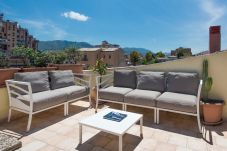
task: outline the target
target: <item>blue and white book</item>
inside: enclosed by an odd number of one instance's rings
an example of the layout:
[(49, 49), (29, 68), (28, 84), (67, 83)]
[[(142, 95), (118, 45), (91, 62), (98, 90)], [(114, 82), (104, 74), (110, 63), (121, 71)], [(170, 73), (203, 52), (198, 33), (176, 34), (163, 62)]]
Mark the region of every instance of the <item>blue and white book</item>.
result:
[(107, 114), (102, 118), (109, 120), (115, 121), (118, 122), (122, 121), (126, 116), (127, 118), (127, 114), (124, 114), (116, 112), (111, 112)]

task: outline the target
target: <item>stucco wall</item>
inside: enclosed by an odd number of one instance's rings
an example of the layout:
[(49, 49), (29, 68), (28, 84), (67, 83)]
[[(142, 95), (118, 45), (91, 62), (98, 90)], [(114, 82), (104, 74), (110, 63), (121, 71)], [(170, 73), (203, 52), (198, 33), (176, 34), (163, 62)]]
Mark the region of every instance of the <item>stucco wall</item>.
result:
[(9, 106), (8, 102), (8, 98), (7, 89), (5, 88), (0, 88), (0, 121), (4, 120), (7, 116), (8, 114), (8, 106)]

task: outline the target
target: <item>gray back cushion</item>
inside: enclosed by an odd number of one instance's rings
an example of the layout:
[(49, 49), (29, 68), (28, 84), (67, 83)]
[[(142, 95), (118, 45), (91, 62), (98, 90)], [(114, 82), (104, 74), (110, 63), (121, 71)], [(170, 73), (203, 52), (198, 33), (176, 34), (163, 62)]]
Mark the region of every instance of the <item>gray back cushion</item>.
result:
[(50, 83), (51, 88), (52, 90), (55, 89), (66, 87), (70, 86), (75, 85), (73, 72), (70, 70), (65, 70), (63, 71), (49, 71)]
[(199, 77), (197, 73), (187, 73), (173, 72), (169, 72), (167, 75), (167, 91), (171, 92), (187, 94), (193, 95), (197, 95), (198, 88), (199, 82)]
[[(50, 90), (48, 75), (48, 72), (46, 71), (42, 71), (38, 72), (31, 72), (15, 73), (14, 76), (14, 80), (18, 81), (29, 82), (31, 83), (32, 91), (33, 93), (37, 93), (38, 92)], [(27, 89), (26, 86), (22, 86), (22, 88)]]
[(163, 72), (157, 72), (145, 71), (141, 71), (137, 76), (137, 89), (148, 90), (163, 92), (165, 89), (165, 73)]
[(122, 87), (135, 89), (136, 87), (136, 71), (130, 70), (118, 70), (114, 71), (114, 80), (113, 85), (116, 87)]

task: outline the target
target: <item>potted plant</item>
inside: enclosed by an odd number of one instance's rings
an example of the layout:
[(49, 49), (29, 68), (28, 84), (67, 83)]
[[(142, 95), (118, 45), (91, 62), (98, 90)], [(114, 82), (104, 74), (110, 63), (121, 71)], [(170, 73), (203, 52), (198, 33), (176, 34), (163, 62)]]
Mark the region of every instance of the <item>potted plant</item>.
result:
[[(93, 67), (93, 71), (97, 73), (101, 76), (106, 74), (107, 70), (107, 66), (104, 62), (103, 59), (98, 59), (96, 62), (95, 66)], [(96, 87), (93, 87), (92, 90), (92, 98), (96, 101), (97, 90)], [(101, 100), (100, 102), (99, 100), (99, 104), (102, 104)], [(103, 79), (100, 79), (100, 83), (101, 81)]]
[(202, 105), (204, 120), (204, 124), (209, 125), (214, 125), (222, 123), (222, 113), (224, 102), (225, 101), (221, 100), (213, 99), (209, 98), (209, 93), (212, 88), (213, 83), (213, 79), (208, 74), (208, 61), (206, 58), (203, 62), (203, 72), (202, 74), (203, 78), (203, 82), (204, 98), (202, 99), (203, 105)]

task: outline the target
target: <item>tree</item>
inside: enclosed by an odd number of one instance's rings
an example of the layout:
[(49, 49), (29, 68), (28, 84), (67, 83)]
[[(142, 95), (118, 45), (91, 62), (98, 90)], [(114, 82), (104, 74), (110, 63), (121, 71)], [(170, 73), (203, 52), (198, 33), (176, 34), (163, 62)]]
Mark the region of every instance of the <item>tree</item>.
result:
[(66, 47), (65, 52), (67, 56), (67, 60), (71, 63), (74, 63), (75, 64), (79, 61), (81, 60), (81, 55), (82, 57), (81, 53), (78, 48), (72, 47), (74, 48), (67, 48)]
[(29, 66), (34, 65), (34, 60), (36, 55), (36, 51), (31, 48), (27, 48), (23, 46), (19, 46), (21, 47), (16, 47), (12, 49), (12, 55), (15, 57), (21, 58), (22, 59), (25, 66)]
[(132, 51), (130, 54), (130, 60), (135, 67), (136, 65), (136, 63), (139, 62), (140, 58), (140, 55), (138, 51)]
[(179, 59), (184, 56), (184, 53), (180, 51), (181, 52), (179, 52), (176, 54), (178, 59)]
[(50, 60), (50, 63), (57, 64), (63, 64), (66, 60), (67, 56), (65, 52), (48, 52), (47, 54)]
[(156, 57), (158, 58), (162, 58), (166, 56), (165, 55), (162, 51), (160, 51), (156, 53)]
[(8, 59), (7, 58), (5, 53), (0, 52), (0, 68), (3, 68), (8, 67), (9, 63)]
[(45, 67), (49, 64), (47, 63), (50, 63), (50, 59), (47, 53), (41, 52), (42, 51), (37, 51), (35, 55), (34, 61), (34, 65), (38, 67)]
[(177, 57), (179, 58), (183, 57), (192, 56), (192, 53), (190, 48), (186, 48), (180, 47), (176, 49), (175, 52)]
[(147, 62), (150, 62), (155, 58), (151, 51), (150, 51), (145, 54), (145, 58)]

